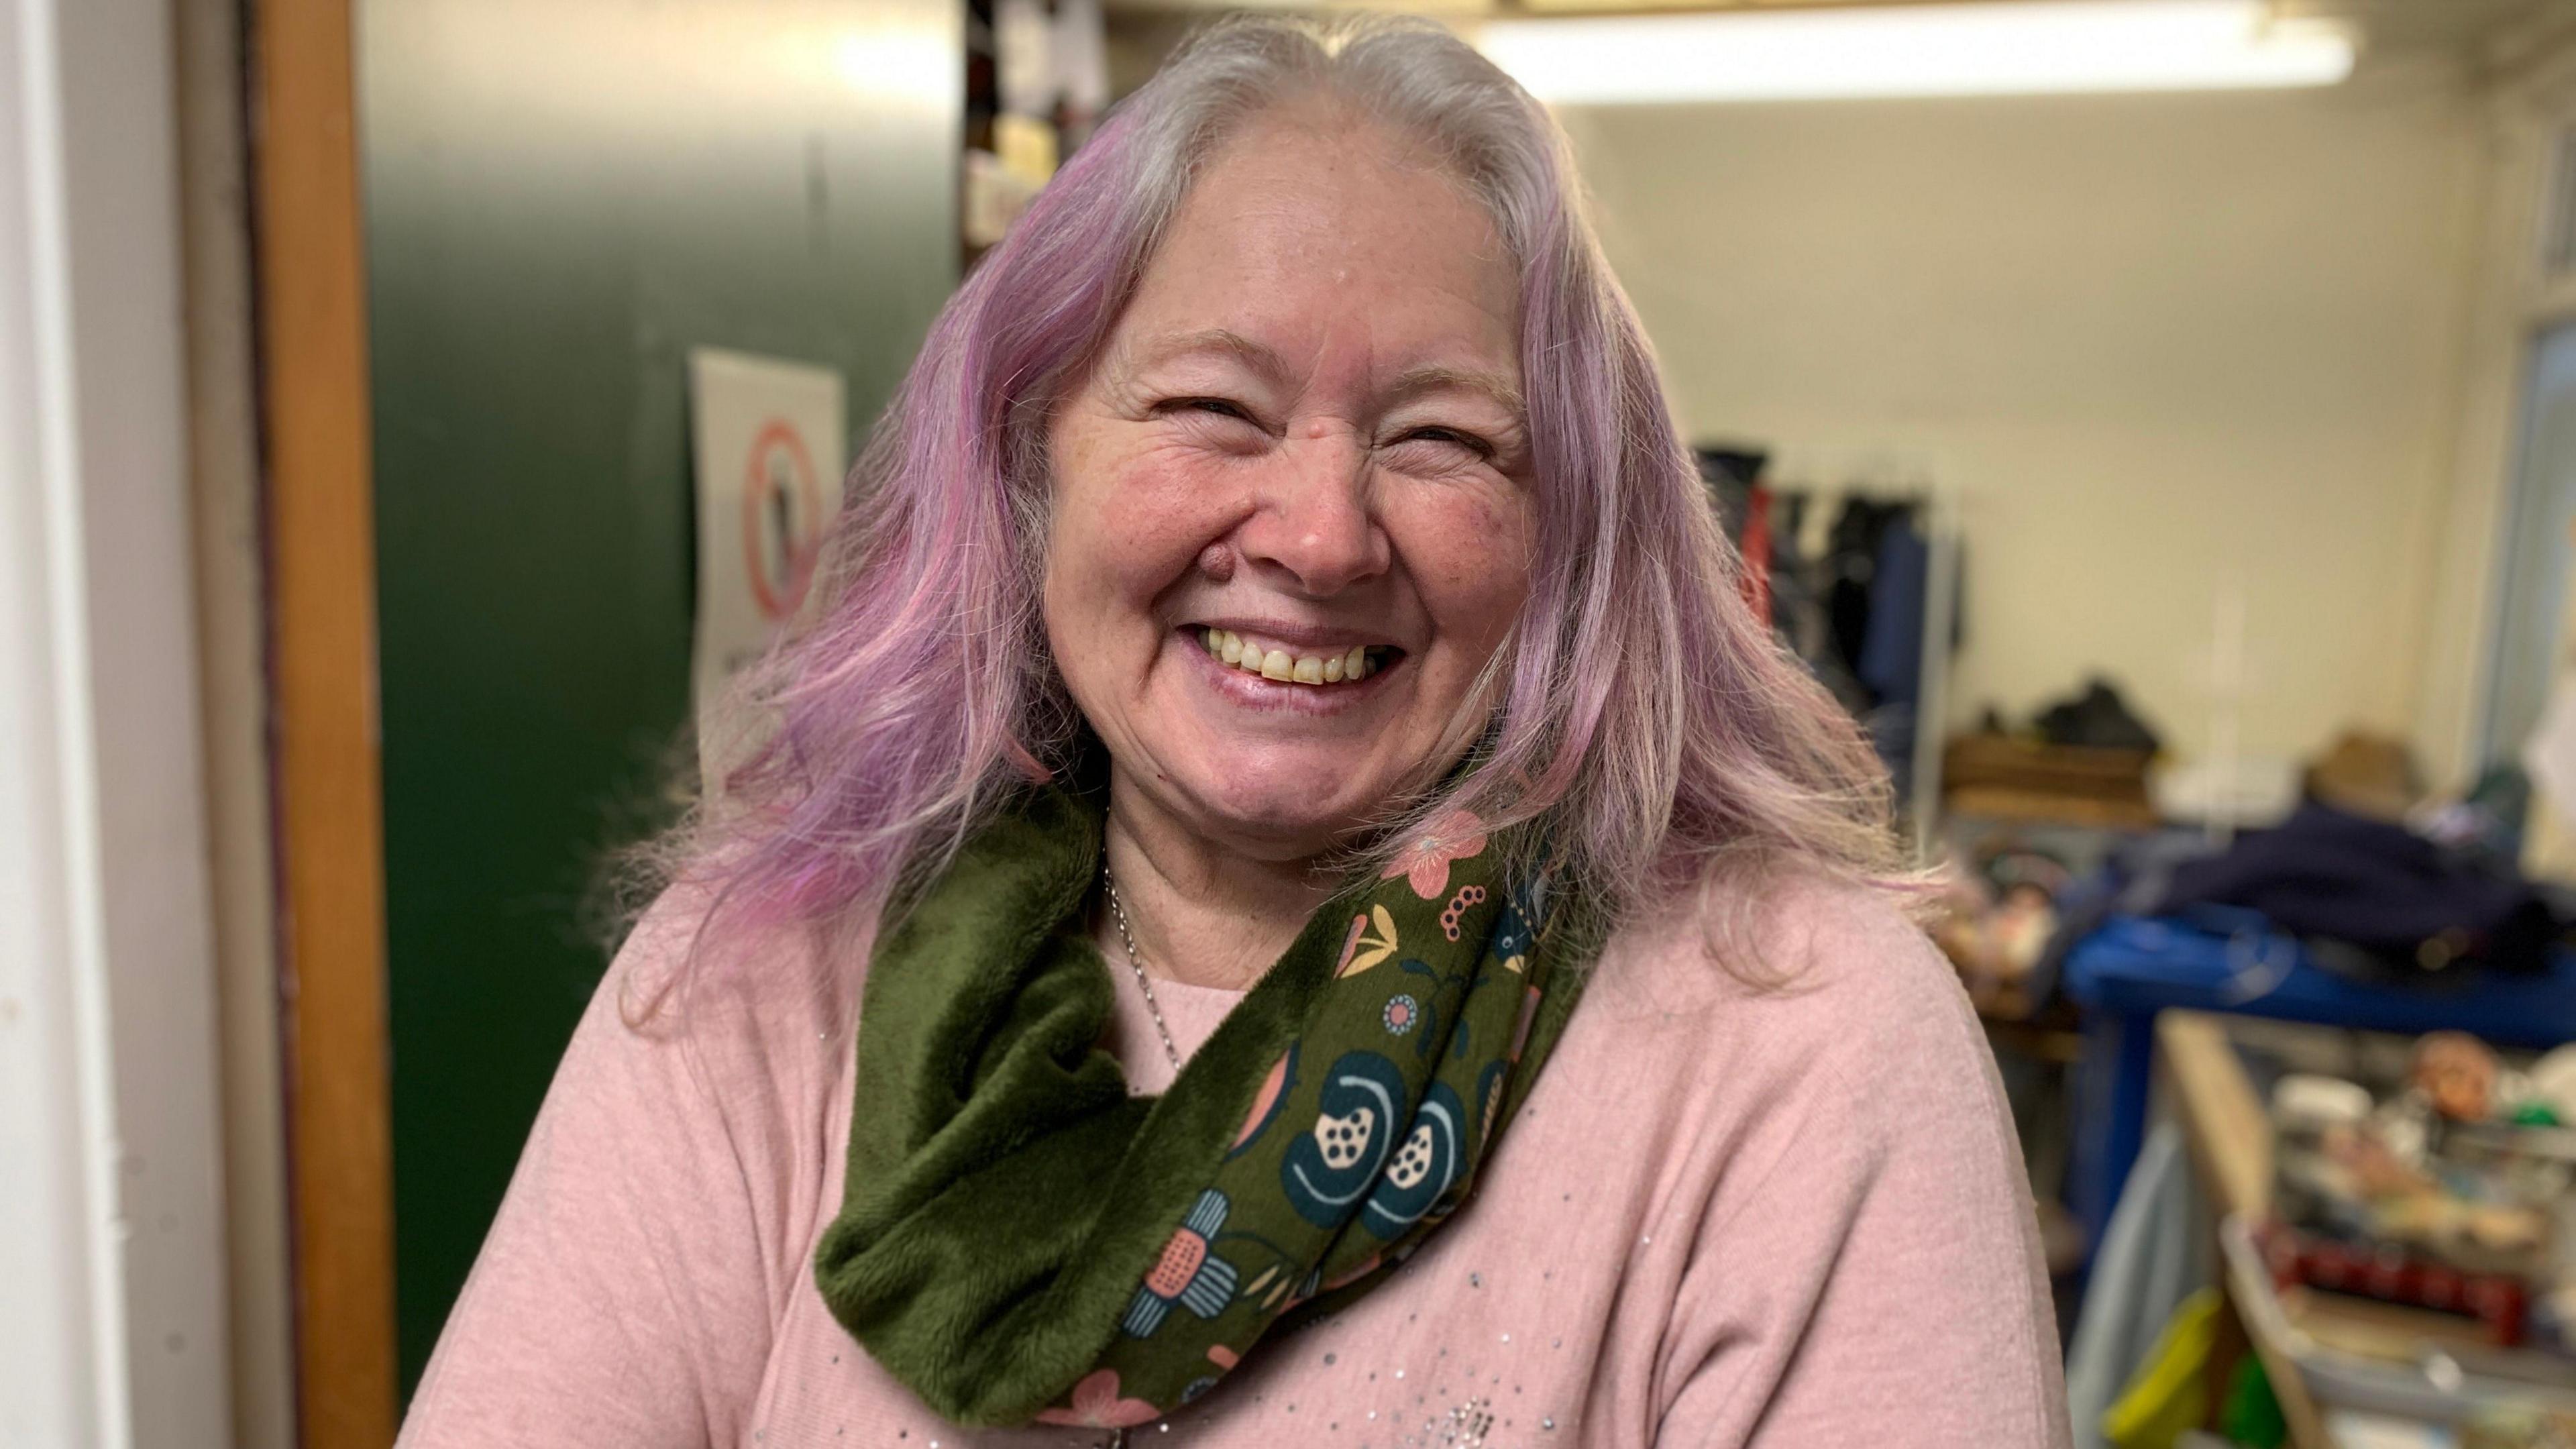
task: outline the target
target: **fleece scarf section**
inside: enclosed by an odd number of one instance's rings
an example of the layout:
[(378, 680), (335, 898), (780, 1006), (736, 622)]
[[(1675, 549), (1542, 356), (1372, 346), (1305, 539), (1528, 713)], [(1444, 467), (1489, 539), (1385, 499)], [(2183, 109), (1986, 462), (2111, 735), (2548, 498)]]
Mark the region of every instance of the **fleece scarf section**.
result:
[(937, 1413), (961, 1425), (1140, 1426), (1210, 1391), (1278, 1325), (1327, 1313), (1376, 1286), (1462, 1203), (1569, 1016), (1601, 934), (1577, 902), (1543, 903), (1545, 874), (1502, 879), (1503, 845), (1463, 812), (1435, 823), (1382, 879), (1329, 902), (1158, 1097), (1133, 1097), (1103, 1039), (1114, 1009), (1109, 966), (1083, 927), (1100, 867), (1102, 816), (1096, 799), (1053, 788), (1034, 792), (974, 836), (879, 942), (862, 995), (845, 1202), (816, 1249), (820, 1295), (857, 1342)]

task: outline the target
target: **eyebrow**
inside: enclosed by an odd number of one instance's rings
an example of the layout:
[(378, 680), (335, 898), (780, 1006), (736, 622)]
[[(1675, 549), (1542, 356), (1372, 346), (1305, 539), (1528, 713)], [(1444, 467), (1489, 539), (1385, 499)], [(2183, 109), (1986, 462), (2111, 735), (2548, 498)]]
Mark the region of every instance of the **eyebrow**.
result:
[[(1214, 328), (1157, 337), (1139, 346), (1128, 359), (1129, 368), (1148, 367), (1190, 355), (1214, 352), (1235, 358), (1273, 384), (1290, 382), (1292, 369), (1275, 349), (1227, 328)], [(1523, 396), (1507, 377), (1487, 370), (1430, 364), (1409, 369), (1398, 376), (1387, 390), (1389, 399), (1401, 401), (1441, 391), (1467, 391), (1482, 394), (1518, 419), (1526, 416)]]
[(1285, 361), (1274, 349), (1228, 329), (1214, 328), (1157, 337), (1138, 347), (1127, 361), (1130, 368), (1148, 367), (1195, 354), (1214, 352), (1234, 357), (1272, 383), (1288, 382), (1290, 370)]
[(1408, 370), (1399, 376), (1389, 391), (1390, 397), (1401, 400), (1441, 391), (1468, 391), (1483, 394), (1517, 419), (1525, 416), (1525, 404), (1517, 388), (1505, 377), (1489, 371), (1433, 365), (1426, 365)]

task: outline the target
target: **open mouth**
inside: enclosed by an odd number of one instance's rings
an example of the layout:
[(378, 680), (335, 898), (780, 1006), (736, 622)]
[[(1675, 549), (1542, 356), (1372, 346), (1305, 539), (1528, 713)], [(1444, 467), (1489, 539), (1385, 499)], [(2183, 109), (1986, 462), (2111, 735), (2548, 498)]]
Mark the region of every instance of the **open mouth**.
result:
[(1267, 647), (1223, 628), (1203, 627), (1189, 631), (1213, 658), (1224, 664), (1270, 681), (1322, 688), (1358, 682), (1394, 664), (1404, 652), (1391, 646), (1355, 645), (1343, 651), (1333, 652)]

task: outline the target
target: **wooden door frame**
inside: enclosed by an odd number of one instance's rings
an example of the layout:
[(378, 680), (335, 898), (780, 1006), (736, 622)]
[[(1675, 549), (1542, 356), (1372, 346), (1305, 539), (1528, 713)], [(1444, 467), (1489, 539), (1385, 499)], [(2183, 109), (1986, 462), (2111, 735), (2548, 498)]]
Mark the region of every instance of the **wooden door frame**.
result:
[(381, 776), (377, 697), (370, 385), (351, 0), (253, 0), (249, 10), (250, 110), (270, 607), (273, 737), (295, 1303), (296, 1390), (302, 1449), (382, 1449), (393, 1441), (398, 1412), (392, 1238)]

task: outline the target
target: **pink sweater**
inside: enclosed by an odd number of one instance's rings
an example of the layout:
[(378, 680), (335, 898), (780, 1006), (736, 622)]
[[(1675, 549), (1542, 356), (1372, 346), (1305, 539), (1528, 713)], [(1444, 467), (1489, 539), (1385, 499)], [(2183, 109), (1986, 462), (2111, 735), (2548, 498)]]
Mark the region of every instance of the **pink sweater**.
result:
[[(2059, 1446), (2067, 1441), (2064, 1400), (2031, 1203), (1991, 1058), (1953, 974), (1916, 929), (1860, 893), (1800, 888), (1769, 913), (1761, 957), (1795, 984), (1757, 990), (1706, 962), (1687, 927), (1633, 926), (1614, 940), (1559, 1046), (1468, 1205), (1393, 1280), (1338, 1317), (1266, 1344), (1216, 1392), (1132, 1441), (1202, 1449), (1631, 1446)], [(847, 1337), (816, 1294), (809, 1259), (839, 1203), (851, 1109), (853, 982), (800, 960), (705, 979), (677, 1025), (624, 1026), (617, 993), (635, 974), (667, 970), (690, 922), (665, 908), (635, 933), (568, 1049), (503, 1206), (412, 1405), (402, 1449), (1099, 1445), (1115, 1436), (1088, 1430), (965, 1431), (937, 1420)], [(1116, 1049), (1138, 1089), (1158, 1092), (1172, 1076), (1131, 979), (1122, 971)], [(1157, 982), (1168, 1025), (1184, 1052), (1206, 1039), (1237, 995)]]

